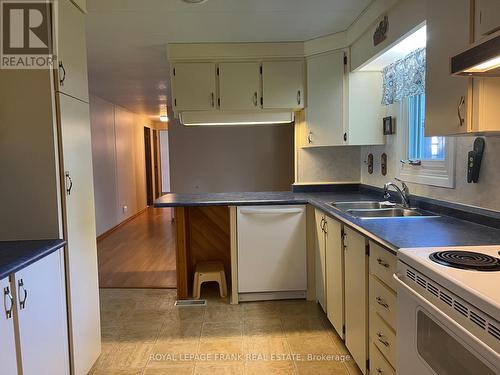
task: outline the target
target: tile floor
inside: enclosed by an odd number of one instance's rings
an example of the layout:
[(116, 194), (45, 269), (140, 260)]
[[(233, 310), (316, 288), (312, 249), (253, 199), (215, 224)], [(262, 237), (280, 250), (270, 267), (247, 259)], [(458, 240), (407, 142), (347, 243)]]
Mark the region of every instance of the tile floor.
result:
[[(343, 344), (316, 303), (303, 301), (283, 301), (244, 303), (233, 305), (216, 297), (216, 290), (208, 286), (201, 297), (207, 298), (207, 307), (174, 307), (175, 290), (143, 289), (101, 289), (102, 354), (89, 374), (96, 375), (223, 374), (315, 374), (351, 375), (360, 373)], [(315, 355), (314, 361), (308, 355)]]

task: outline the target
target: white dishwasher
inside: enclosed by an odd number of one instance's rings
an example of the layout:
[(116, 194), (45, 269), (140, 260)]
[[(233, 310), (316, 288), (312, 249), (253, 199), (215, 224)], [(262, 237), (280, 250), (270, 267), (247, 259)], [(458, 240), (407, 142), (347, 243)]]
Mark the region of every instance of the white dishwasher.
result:
[(281, 205), (267, 206), (242, 206), (237, 208), (238, 271), (238, 285), (239, 301), (246, 301), (295, 298), (305, 298), (307, 287), (306, 240), (306, 210), (304, 205)]

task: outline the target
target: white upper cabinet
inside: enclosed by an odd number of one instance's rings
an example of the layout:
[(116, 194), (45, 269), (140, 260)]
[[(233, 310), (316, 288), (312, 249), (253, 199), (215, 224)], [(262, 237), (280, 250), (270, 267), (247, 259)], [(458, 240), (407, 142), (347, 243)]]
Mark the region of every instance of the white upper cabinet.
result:
[(202, 63), (190, 62), (188, 63), (175, 63), (172, 68), (172, 85), (174, 105), (174, 110), (179, 111), (188, 110), (192, 111), (201, 110), (216, 110), (216, 63)]
[(311, 146), (318, 146), (341, 145), (343, 142), (343, 135), (344, 131), (343, 120), (344, 70), (344, 51), (336, 51), (331, 53), (315, 56), (307, 59), (307, 82), (308, 104), (306, 111), (306, 120), (308, 127), (307, 143)]
[(500, 29), (500, 0), (475, 0), (475, 41), (479, 40), (485, 36)]
[(263, 108), (268, 109), (299, 109), (304, 108), (305, 97), (304, 92), (304, 64), (301, 59), (296, 61), (270, 61), (262, 63), (263, 99)]
[(4, 279), (0, 280), (0, 290), (2, 294), (2, 309), (0, 309), (0, 360), (2, 371), (2, 373), (14, 375), (18, 373), (17, 367), (16, 349), (14, 327), (14, 316), (15, 310), (13, 294), (9, 281), (9, 277)]
[(348, 114), (344, 124), (344, 130), (345, 136), (343, 139), (345, 144), (352, 145), (371, 145), (384, 144), (383, 125), (383, 118), (385, 114), (385, 107), (381, 104), (382, 100), (383, 81), (381, 72), (355, 72), (348, 75)]
[(260, 82), (260, 63), (256, 62), (229, 62), (225, 63), (220, 63), (218, 67), (219, 85), (219, 95), (220, 101), (219, 105), (221, 110), (254, 110), (260, 108), (261, 93)]
[(346, 145), (371, 145), (384, 143), (382, 124), (384, 108), (381, 104), (382, 94), (382, 76), (380, 72), (359, 72), (345, 73), (346, 59), (344, 51), (338, 50), (307, 58), (307, 89), (308, 99), (306, 111), (307, 134), (305, 136), (307, 143), (303, 146), (310, 147)]
[(467, 132), (469, 126), (470, 100), (468, 92), (469, 79), (461, 77), (454, 77), (450, 75), (450, 57), (464, 49), (470, 44), (470, 11), (469, 0), (427, 0), (427, 7), (426, 88), (426, 113), (425, 136), (440, 136)]
[(87, 71), (87, 63), (85, 31), (85, 15), (69, 0), (63, 0), (58, 2), (58, 29), (58, 57), (59, 65), (57, 77), (58, 83), (58, 91), (79, 99), (88, 103), (89, 99)]
[(66, 310), (65, 303), (64, 270), (61, 250), (59, 250), (34, 263), (15, 274), (15, 281), (17, 300), (20, 345), (23, 371), (23, 375), (48, 374), (69, 374), (69, 364)]

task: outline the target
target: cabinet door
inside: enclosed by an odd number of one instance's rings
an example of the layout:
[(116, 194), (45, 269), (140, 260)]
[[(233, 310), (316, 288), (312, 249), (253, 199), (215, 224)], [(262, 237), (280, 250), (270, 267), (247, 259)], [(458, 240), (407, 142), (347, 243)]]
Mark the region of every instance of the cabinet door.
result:
[(475, 23), (476, 27), (475, 34), (475, 39), (476, 41), (493, 32), (500, 29), (500, 0), (475, 0)]
[(67, 249), (66, 262), (68, 269), (70, 322), (75, 374), (86, 374), (89, 370), (99, 355), (101, 346), (97, 266), (96, 232), (95, 221), (93, 179), (89, 111), (89, 105), (60, 93), (58, 99), (60, 110), (60, 122), (63, 153), (64, 173), (66, 178), (65, 207)]
[(67, 330), (66, 299), (64, 281), (64, 272), (62, 251), (59, 250), (41, 259), (15, 274), (15, 282), (17, 299), (20, 345), (23, 373), (25, 375), (48, 374), (69, 374), (69, 358)]
[(306, 120), (308, 128), (308, 141), (310, 146), (322, 146), (339, 145), (343, 144), (343, 135), (344, 131), (343, 120), (343, 101), (344, 79), (344, 53), (340, 51), (312, 57), (307, 59), (307, 82), (308, 104), (306, 110)]
[(260, 108), (260, 64), (256, 62), (244, 63), (219, 63), (219, 85), (220, 109), (225, 110), (251, 110)]
[(341, 223), (329, 217), (325, 217), (326, 222), (325, 226), (326, 240), (326, 285), (327, 315), (329, 320), (332, 324), (340, 337), (344, 337), (343, 331), (344, 321), (344, 263), (343, 254), (342, 231), (342, 227)]
[(176, 111), (191, 110), (209, 110), (216, 109), (216, 64), (212, 63), (175, 63), (172, 69), (172, 86), (174, 102), (174, 108)]
[(325, 258), (326, 254), (325, 249), (326, 251), (325, 235), (323, 231), (324, 216), (322, 212), (318, 210), (315, 210), (316, 237), (315, 266), (316, 290), (316, 299), (319, 303), (325, 312), (327, 311), (326, 288), (326, 260)]
[(348, 139), (343, 143), (351, 145), (367, 145), (384, 144), (384, 137), (383, 133), (382, 122), (385, 112), (385, 108), (381, 103), (382, 99), (383, 81), (381, 72), (355, 72), (348, 75), (349, 84), (348, 105), (349, 106), (348, 117), (345, 132)]
[(368, 348), (368, 258), (366, 254), (366, 239), (362, 236), (349, 228), (344, 228), (345, 236), (344, 240), (345, 248), (345, 328), (346, 326), (345, 340), (346, 346), (353, 357), (356, 363), (363, 373), (366, 374), (366, 368)]
[(426, 94), (425, 136), (439, 136), (453, 134), (466, 133), (469, 125), (468, 116), (470, 99), (468, 93), (468, 78), (459, 79), (450, 75), (450, 57), (468, 46), (470, 39), (470, 31), (469, 27), (470, 21), (469, 0), (427, 0), (427, 15)]
[(2, 294), (2, 307), (0, 310), (0, 360), (2, 372), (6, 374), (12, 374), (14, 375), (18, 373), (17, 368), (16, 347), (14, 329), (14, 321), (13, 316), (15, 312), (14, 309), (14, 304), (13, 293), (9, 282), (9, 278), (0, 280), (0, 290)]
[(299, 109), (304, 108), (304, 65), (303, 61), (272, 61), (272, 62), (262, 62), (263, 107), (266, 109)]
[(86, 102), (89, 101), (87, 69), (86, 40), (85, 33), (85, 15), (69, 0), (63, 0), (58, 2), (59, 19), (58, 28), (58, 52), (59, 68), (57, 77), (58, 83), (58, 91), (62, 92)]

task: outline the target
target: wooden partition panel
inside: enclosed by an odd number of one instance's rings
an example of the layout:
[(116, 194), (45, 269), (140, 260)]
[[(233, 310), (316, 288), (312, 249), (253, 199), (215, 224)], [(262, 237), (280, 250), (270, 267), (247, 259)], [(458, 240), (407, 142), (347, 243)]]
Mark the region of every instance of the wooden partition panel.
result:
[(197, 262), (204, 261), (221, 261), (224, 265), (227, 283), (231, 284), (230, 226), (229, 210), (229, 206), (203, 206), (199, 207), (183, 207), (175, 209), (177, 240), (177, 290), (179, 300), (187, 298), (191, 295), (195, 267)]

